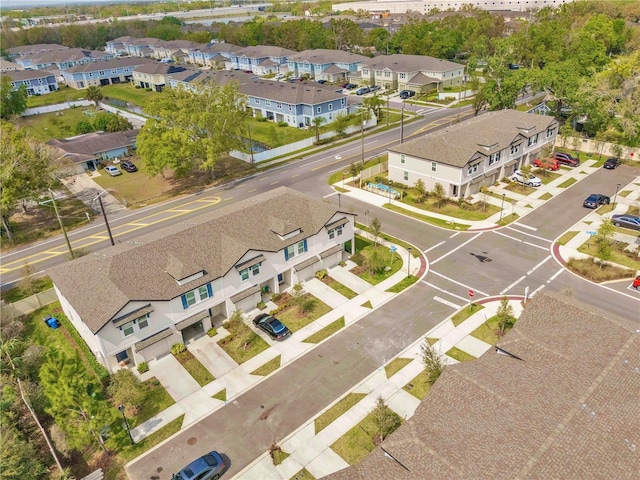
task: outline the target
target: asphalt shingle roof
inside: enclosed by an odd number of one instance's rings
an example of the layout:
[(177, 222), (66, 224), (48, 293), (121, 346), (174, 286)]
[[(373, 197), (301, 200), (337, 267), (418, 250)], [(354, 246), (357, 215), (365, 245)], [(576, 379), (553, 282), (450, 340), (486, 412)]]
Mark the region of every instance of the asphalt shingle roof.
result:
[[(538, 294), (528, 304), (513, 330), (498, 343), (499, 347), (521, 359), (499, 354), (491, 350), (476, 360), (447, 367), (420, 405), (413, 416), (359, 464), (325, 477), (331, 480), (386, 480), (392, 478), (415, 480), (442, 478), (453, 479), (637, 479), (640, 466), (638, 435), (640, 431), (640, 335), (608, 312), (596, 311), (575, 300), (555, 294)], [(409, 470), (384, 454), (383, 449)]]
[(149, 64), (154, 64), (159, 62), (143, 57), (123, 57), (110, 60), (101, 60), (89, 63), (86, 63), (73, 66), (65, 70), (67, 73), (80, 73), (114, 69)]
[(262, 45), (253, 46), (245, 47), (235, 52), (236, 55), (240, 57), (245, 56), (249, 58), (276, 57), (287, 57), (296, 54), (297, 52), (279, 47), (273, 46)]
[(377, 70), (389, 69), (395, 72), (416, 72), (422, 70), (441, 72), (456, 69), (456, 68), (463, 69), (463, 65), (457, 63), (428, 56), (418, 55), (392, 54), (394, 55), (381, 55), (368, 60), (362, 64), (370, 69)]
[(67, 48), (58, 50), (37, 52), (32, 55), (24, 58), (27, 59), (33, 64), (61, 63), (66, 62), (79, 61), (85, 59), (95, 59), (102, 58), (106, 53), (102, 51), (94, 51), (77, 48)]
[(95, 155), (99, 153), (135, 144), (135, 140), (139, 132), (138, 128), (133, 130), (117, 132), (94, 132), (65, 139), (53, 139), (47, 142), (48, 145), (55, 147), (66, 153), (74, 154)]
[(438, 162), (463, 168), (478, 151), (485, 156), (505, 148), (521, 135), (528, 137), (538, 133), (545, 133), (547, 128), (556, 123), (554, 117), (521, 112), (514, 110), (503, 110), (485, 114), (465, 121), (390, 148), (391, 151), (402, 153), (426, 160)]
[(14, 81), (43, 78), (54, 75), (55, 74), (47, 70), (20, 70), (16, 71), (10, 71), (3, 73), (10, 77)]
[[(286, 188), (282, 187), (246, 200), (213, 211), (185, 223), (169, 226), (138, 238), (135, 242), (119, 244), (95, 254), (83, 257), (53, 268), (48, 272), (55, 285), (71, 304), (91, 330), (95, 334), (130, 301), (169, 300), (225, 275), (249, 250), (275, 252), (316, 234), (339, 210), (332, 206)], [(184, 278), (198, 272), (205, 272), (197, 279), (179, 286), (177, 279)], [(279, 235), (294, 232), (299, 229), (299, 233), (283, 241)]]
[(313, 105), (344, 97), (340, 92), (336, 92), (334, 87), (325, 87), (315, 83), (289, 82), (275, 82), (268, 80), (252, 80), (245, 84), (240, 86), (239, 91), (243, 94), (260, 98), (267, 98), (276, 101), (292, 104), (302, 104)]
[(342, 50), (324, 49), (310, 49), (288, 56), (288, 61), (304, 62), (306, 61), (312, 64), (343, 63), (362, 63), (368, 61), (369, 57), (348, 52)]

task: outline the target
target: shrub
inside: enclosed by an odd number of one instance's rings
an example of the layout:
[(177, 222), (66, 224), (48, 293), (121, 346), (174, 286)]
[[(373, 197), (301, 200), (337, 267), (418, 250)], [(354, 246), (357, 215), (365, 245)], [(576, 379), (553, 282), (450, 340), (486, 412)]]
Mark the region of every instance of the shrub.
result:
[(178, 344), (174, 344), (171, 348), (171, 352), (173, 355), (177, 355), (184, 352), (186, 349), (186, 345), (185, 347), (184, 343), (176, 343)]
[(141, 362), (138, 366), (137, 368), (139, 373), (141, 374), (146, 372), (149, 371), (149, 367), (147, 362)]
[(282, 121), (277, 123), (277, 125), (280, 127), (286, 127), (289, 125), (285, 122)]
[(211, 327), (207, 332), (207, 335), (210, 337), (216, 336), (217, 332), (216, 328)]
[(326, 269), (324, 269), (319, 271), (318, 271), (315, 273), (315, 277), (320, 280), (321, 280), (326, 277), (328, 273)]
[(259, 122), (266, 122), (267, 120), (267, 118), (265, 117), (259, 117), (255, 119)]
[(365, 258), (364, 257), (361, 253), (354, 253), (350, 258), (353, 262), (360, 266), (364, 263)]
[(279, 301), (282, 296), (282, 294), (280, 293), (275, 293), (271, 296), (271, 300), (274, 302), (275, 302)]
[(266, 306), (266, 305), (264, 301), (261, 301), (257, 303), (257, 308), (261, 310), (262, 310), (267, 307)]

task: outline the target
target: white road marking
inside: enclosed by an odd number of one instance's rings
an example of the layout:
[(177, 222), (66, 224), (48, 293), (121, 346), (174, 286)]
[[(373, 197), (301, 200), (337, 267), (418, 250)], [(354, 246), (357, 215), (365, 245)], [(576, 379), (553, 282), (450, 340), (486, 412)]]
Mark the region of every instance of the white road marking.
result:
[(537, 228), (533, 227), (523, 224), (522, 224), (518, 222), (514, 222), (513, 225), (517, 225), (522, 227), (523, 228), (529, 229), (533, 231), (537, 231)]
[(527, 277), (528, 276), (524, 275), (500, 292), (500, 295), (502, 295), (505, 293), (510, 290)]
[(526, 273), (527, 276), (534, 272), (535, 270), (541, 266), (550, 259), (553, 257), (550, 255), (536, 265)]
[(461, 300), (466, 303), (469, 301), (465, 298), (457, 295), (453, 293), (447, 291), (441, 288), (427, 282), (423, 280), (422, 282), (428, 286), (444, 293), (448, 295)]
[(464, 287), (464, 288), (473, 290), (476, 292), (485, 296), (489, 296), (489, 294), (481, 291), (480, 290), (452, 279), (432, 270), (428, 273), (432, 273), (450, 282), (458, 285)]
[(530, 237), (535, 238), (539, 240), (544, 241), (548, 243), (552, 243), (552, 241), (542, 237), (518, 230), (511, 227), (506, 227), (511, 230)]
[(565, 271), (563, 267), (555, 273), (543, 284), (530, 294), (530, 297), (532, 297), (541, 290), (547, 285), (549, 284), (562, 273)]
[(547, 286), (545, 285), (547, 284), (542, 284), (542, 285), (532, 292), (529, 296), (531, 298), (532, 298), (540, 291)]
[(433, 299), (443, 304), (453, 308), (457, 310), (462, 308), (462, 306), (441, 298), (442, 297), (434, 296)]
[(447, 253), (435, 260), (431, 262), (431, 265), (433, 265), (439, 261), (463, 247), (474, 240), (482, 234), (482, 232), (480, 232), (473, 237)]
[(501, 232), (497, 231), (494, 230), (493, 233), (497, 234), (515, 241), (523, 243), (521, 242), (524, 242), (522, 240), (512, 236), (505, 234)]
[(449, 238), (453, 238), (460, 234), (461, 232), (459, 231), (455, 233), (450, 236)]
[[(547, 251), (549, 247), (543, 247), (517, 238), (494, 230), (493, 233), (497, 234), (515, 241), (518, 242), (526, 244), (533, 247), (541, 249)], [(521, 232), (519, 233), (523, 233), (525, 232)]]
[(423, 253), (427, 253), (432, 250), (436, 248), (445, 243), (445, 241), (441, 241), (440, 243), (434, 245), (426, 250), (423, 251)]
[(548, 247), (544, 247), (539, 245), (534, 244), (530, 242), (524, 241), (523, 243), (530, 246), (541, 249), (541, 250), (548, 251), (549, 249)]

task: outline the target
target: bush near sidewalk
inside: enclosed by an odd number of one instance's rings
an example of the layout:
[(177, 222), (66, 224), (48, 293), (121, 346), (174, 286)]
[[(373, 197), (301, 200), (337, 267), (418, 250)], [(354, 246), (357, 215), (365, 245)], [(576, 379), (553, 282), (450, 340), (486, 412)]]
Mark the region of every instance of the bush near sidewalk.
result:
[(582, 259), (570, 258), (566, 265), (570, 270), (587, 279), (596, 282), (600, 282), (630, 278), (634, 277), (635, 271), (625, 268), (608, 264), (601, 265), (599, 262), (592, 258), (584, 258)]

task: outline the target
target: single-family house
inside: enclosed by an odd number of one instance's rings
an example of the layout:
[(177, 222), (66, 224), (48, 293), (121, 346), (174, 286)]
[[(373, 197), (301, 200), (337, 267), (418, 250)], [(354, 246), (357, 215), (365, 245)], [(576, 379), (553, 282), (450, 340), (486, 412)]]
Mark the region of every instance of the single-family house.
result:
[(323, 117), (326, 123), (332, 122), (338, 115), (350, 113), (356, 109), (355, 105), (362, 105), (358, 99), (349, 98), (333, 88), (325, 87), (316, 83), (286, 82), (275, 82), (268, 80), (253, 80), (240, 86), (239, 91), (247, 97), (247, 108), (253, 111), (254, 116), (265, 117), (278, 123), (284, 122), (293, 127), (302, 127), (314, 125), (313, 119), (317, 117)]
[(558, 132), (558, 123), (554, 117), (527, 113), (514, 110), (504, 110), (487, 113), (398, 145), (389, 149), (388, 156), (389, 180), (413, 187), (418, 180), (422, 180), (427, 190), (432, 190), (436, 183), (440, 183), (448, 197), (464, 198), (480, 191), (481, 186), (490, 186), (500, 179), (509, 176), (522, 165), (532, 163), (545, 145), (553, 145)]
[(348, 79), (349, 75), (354, 74), (358, 71), (359, 66), (370, 59), (364, 56), (340, 50), (320, 49), (310, 49), (289, 56), (287, 61), (288, 71), (298, 77), (306, 77), (317, 80), (323, 80), (331, 82), (336, 82)]
[(327, 480), (447, 479), (452, 480), (485, 479), (637, 479), (640, 465), (638, 457), (640, 422), (640, 336), (635, 327), (617, 317), (610, 311), (599, 311), (574, 297), (541, 292), (529, 300), (512, 330), (478, 358), (446, 367), (409, 419), (357, 464), (323, 477)]
[(160, 93), (168, 82), (167, 78), (169, 75), (187, 71), (194, 72), (199, 70), (190, 69), (183, 65), (177, 65), (159, 62), (149, 62), (134, 68), (132, 80), (135, 85), (146, 89), (148, 88)]
[(221, 42), (216, 43), (211, 43), (196, 49), (192, 49), (188, 52), (189, 62), (197, 65), (214, 67), (216, 69), (221, 69), (225, 68), (225, 64), (230, 61), (232, 54), (244, 48), (232, 44)]
[(0, 58), (0, 72), (2, 73), (21, 70), (24, 70), (24, 68), (18, 64), (7, 60), (4, 58)]
[(24, 85), (29, 96), (47, 94), (58, 90), (59, 88), (58, 83), (54, 74), (46, 70), (20, 70), (16, 71), (4, 72), (11, 80), (14, 90), (18, 90), (23, 85)]
[(281, 69), (286, 68), (288, 56), (298, 53), (290, 50), (274, 46), (257, 45), (243, 48), (235, 52), (231, 53), (230, 61), (226, 63), (226, 68), (230, 70), (237, 69), (247, 72), (251, 72), (258, 75), (265, 75), (275, 73), (279, 73)]
[(66, 84), (71, 87), (77, 89), (85, 89), (91, 86), (102, 86), (129, 82), (133, 77), (134, 70), (142, 65), (158, 62), (142, 57), (123, 57), (110, 60), (99, 61), (75, 66), (61, 71), (63, 77)]
[(107, 132), (94, 132), (64, 139), (52, 139), (46, 143), (56, 149), (64, 160), (66, 174), (82, 173), (87, 170), (95, 171), (99, 164), (109, 160), (131, 156), (136, 147), (136, 140), (139, 130), (131, 130), (111, 133)]
[(101, 251), (99, 255), (86, 256), (58, 266), (48, 271), (64, 312), (96, 357), (110, 372), (167, 354), (173, 344), (186, 342), (196, 335), (202, 335), (213, 326), (218, 326), (235, 311), (251, 312), (262, 301), (314, 276), (315, 272), (337, 265), (344, 258), (346, 245), (353, 246), (355, 214), (282, 187), (229, 206), (222, 207), (186, 222), (168, 227)]
[(464, 81), (464, 66), (457, 63), (428, 56), (395, 54), (393, 55), (383, 55), (372, 58), (362, 63), (359, 72), (350, 76), (350, 82), (366, 85), (377, 85), (385, 89), (410, 90), (423, 93), (440, 90), (446, 87), (462, 85)]
[(46, 51), (35, 53), (31, 55), (18, 57), (14, 60), (26, 69), (48, 69), (54, 67), (64, 70), (74, 66), (94, 62), (100, 60), (108, 60), (114, 58), (113, 54), (102, 51), (93, 51), (76, 48), (67, 48), (56, 50)]
[(69, 47), (57, 44), (36, 44), (32, 45), (26, 45), (9, 48), (6, 51), (9, 58), (14, 59), (18, 57), (29, 56), (39, 53), (60, 50), (64, 50), (69, 49)]

